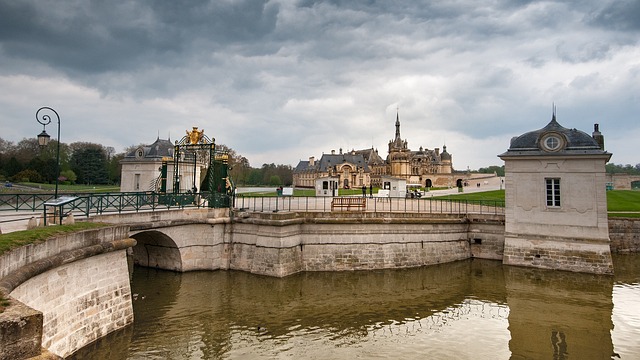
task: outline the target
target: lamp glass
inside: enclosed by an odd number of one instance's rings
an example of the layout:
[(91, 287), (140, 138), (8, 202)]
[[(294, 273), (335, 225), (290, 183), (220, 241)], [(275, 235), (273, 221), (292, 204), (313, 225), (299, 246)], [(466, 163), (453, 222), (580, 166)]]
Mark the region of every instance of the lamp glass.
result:
[(49, 143), (50, 137), (46, 132), (44, 129), (37, 137), (39, 146), (45, 146)]

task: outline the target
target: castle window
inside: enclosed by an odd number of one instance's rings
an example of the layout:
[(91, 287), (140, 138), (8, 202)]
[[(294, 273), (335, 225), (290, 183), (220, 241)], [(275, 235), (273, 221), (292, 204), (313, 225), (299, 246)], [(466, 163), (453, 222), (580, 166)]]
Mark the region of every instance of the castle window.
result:
[(560, 207), (561, 203), (560, 198), (560, 178), (545, 178), (546, 184), (546, 199), (547, 207)]

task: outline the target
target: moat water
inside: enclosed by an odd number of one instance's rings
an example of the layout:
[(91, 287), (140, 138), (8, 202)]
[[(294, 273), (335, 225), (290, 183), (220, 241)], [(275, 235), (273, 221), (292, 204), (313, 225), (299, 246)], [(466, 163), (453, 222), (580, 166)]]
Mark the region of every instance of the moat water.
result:
[(133, 325), (81, 350), (73, 357), (80, 359), (419, 359), (640, 359), (640, 255), (619, 255), (614, 257), (615, 276), (609, 277), (503, 266), (500, 262), (477, 259), (414, 269), (346, 272), (303, 273), (283, 278), (274, 278), (233, 271), (176, 273), (135, 267), (132, 285), (135, 320)]

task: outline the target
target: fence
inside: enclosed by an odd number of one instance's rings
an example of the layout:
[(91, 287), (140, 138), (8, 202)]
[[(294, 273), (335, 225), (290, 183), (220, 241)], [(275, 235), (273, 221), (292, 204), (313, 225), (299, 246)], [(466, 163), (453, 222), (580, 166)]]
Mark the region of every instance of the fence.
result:
[[(150, 211), (175, 208), (196, 207), (202, 207), (207, 205), (205, 199), (209, 198), (209, 193), (197, 193), (161, 194), (153, 192), (133, 192), (127, 193), (81, 194), (66, 194), (61, 196), (71, 199), (58, 207), (61, 213), (71, 213), (87, 216), (94, 214), (100, 214), (112, 212), (127, 212)], [(0, 194), (0, 211), (20, 211), (43, 212), (47, 209), (56, 205), (45, 204), (54, 200), (54, 196), (49, 194)], [(219, 197), (225, 197), (217, 193), (214, 201), (222, 203)]]
[[(136, 192), (133, 193), (73, 194), (74, 199), (60, 208), (60, 212), (87, 216), (94, 214), (148, 211), (207, 206), (205, 199), (209, 198), (207, 193), (199, 193), (161, 194), (153, 192)], [(504, 214), (504, 201), (482, 200), (458, 200), (431, 198), (412, 199), (408, 198), (374, 198), (367, 198), (366, 205), (362, 210), (369, 212), (441, 213), (456, 214), (478, 213), (483, 214)], [(238, 194), (233, 201), (235, 208), (252, 212), (272, 212), (287, 211), (310, 212), (330, 212), (332, 197), (246, 197)], [(44, 203), (53, 200), (53, 195), (47, 194), (0, 194), (0, 211), (20, 211), (45, 212), (45, 207)], [(222, 204), (231, 201), (225, 195), (216, 194), (226, 199), (214, 199), (216, 203)]]
[[(461, 200), (441, 199), (429, 197), (416, 199), (406, 198), (379, 198), (373, 197), (367, 199), (366, 207), (362, 211), (373, 212), (436, 213), (459, 214), (466, 214), (471, 213), (504, 215), (504, 201), (486, 200)], [(306, 212), (330, 212), (332, 197), (245, 197), (238, 194), (235, 199), (234, 207), (238, 209), (253, 212), (277, 212), (281, 211)]]

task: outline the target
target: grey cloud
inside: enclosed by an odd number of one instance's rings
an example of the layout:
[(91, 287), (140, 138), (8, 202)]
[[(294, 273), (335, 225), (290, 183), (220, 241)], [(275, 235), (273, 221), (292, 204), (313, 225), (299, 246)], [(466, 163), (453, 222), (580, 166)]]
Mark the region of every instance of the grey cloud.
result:
[(608, 57), (611, 49), (609, 44), (591, 41), (575, 44), (577, 43), (562, 41), (556, 45), (556, 52), (559, 58), (566, 62), (575, 63), (603, 60)]
[(57, 2), (50, 8), (40, 1), (28, 2), (0, 2), (0, 44), (6, 54), (14, 57), (42, 61), (71, 73), (85, 73), (114, 71), (139, 68), (155, 64), (176, 63), (192, 54), (204, 51), (212, 52), (221, 51), (231, 44), (241, 42), (255, 43), (274, 30), (277, 17), (278, 7), (262, 1), (211, 2), (207, 1), (191, 2), (186, 7), (183, 2), (169, 1), (163, 2), (149, 1), (113, 2), (91, 1), (75, 3), (67, 2)]
[(635, 32), (640, 31), (640, 2), (636, 0), (617, 0), (611, 2), (603, 9), (593, 14), (590, 22), (594, 25), (605, 28), (622, 30)]

